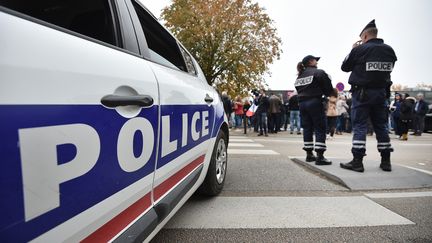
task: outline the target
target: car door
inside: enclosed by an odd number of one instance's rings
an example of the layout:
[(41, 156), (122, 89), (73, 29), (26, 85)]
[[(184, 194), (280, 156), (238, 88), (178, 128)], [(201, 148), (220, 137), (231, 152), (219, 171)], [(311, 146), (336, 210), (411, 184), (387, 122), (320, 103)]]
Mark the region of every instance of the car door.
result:
[(149, 63), (158, 81), (160, 96), (160, 138), (155, 175), (153, 199), (161, 220), (168, 214), (193, 186), (196, 186), (199, 177), (203, 171), (206, 155), (209, 149), (214, 120), (214, 111), (211, 104), (213, 100), (212, 94), (203, 84), (203, 79), (199, 77), (189, 53), (182, 47), (178, 43), (165, 28), (160, 25), (157, 21), (139, 2), (132, 0), (129, 5), (135, 10), (136, 15), (132, 14), (138, 38), (141, 38), (141, 47), (147, 50)]
[(151, 194), (158, 143), (159, 111), (159, 92), (157, 82), (149, 64), (140, 57), (135, 37), (128, 34), (126, 12), (123, 1), (40, 1), (33, 3), (26, 1), (8, 1), (0, 10), (0, 138), (0, 242), (20, 242), (109, 241), (115, 238), (120, 239), (126, 228), (130, 228), (145, 215), (153, 215), (145, 219), (145, 223), (155, 223), (156, 215), (152, 210)]

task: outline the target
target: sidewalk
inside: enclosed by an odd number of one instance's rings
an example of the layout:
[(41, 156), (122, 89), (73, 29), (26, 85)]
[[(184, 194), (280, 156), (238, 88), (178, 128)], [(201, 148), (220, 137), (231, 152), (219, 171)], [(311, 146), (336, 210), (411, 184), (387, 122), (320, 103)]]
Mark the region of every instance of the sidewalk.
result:
[(328, 158), (333, 161), (333, 164), (328, 166), (317, 166), (314, 162), (310, 163), (304, 161), (305, 158), (293, 157), (290, 159), (298, 164), (306, 167), (325, 176), (329, 179), (341, 184), (352, 190), (381, 190), (404, 189), (432, 188), (432, 175), (427, 174), (422, 172), (398, 165), (392, 165), (392, 172), (385, 172), (380, 169), (378, 161), (364, 161), (365, 172), (361, 173), (340, 168), (340, 162), (348, 162), (344, 160), (333, 158)]

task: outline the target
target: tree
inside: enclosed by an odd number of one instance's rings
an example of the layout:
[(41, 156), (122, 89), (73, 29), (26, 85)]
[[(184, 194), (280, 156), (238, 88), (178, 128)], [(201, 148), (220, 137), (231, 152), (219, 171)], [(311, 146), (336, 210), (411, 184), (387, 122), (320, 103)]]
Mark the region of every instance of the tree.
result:
[(405, 91), (409, 88), (407, 86), (400, 84), (394, 84), (391, 86), (391, 90), (394, 91)]
[(419, 89), (428, 90), (432, 90), (432, 84), (423, 83), (423, 82), (421, 83), (416, 85), (417, 88)]
[(227, 90), (231, 95), (244, 93), (253, 88), (261, 87), (265, 82), (263, 78), (264, 74), (269, 73), (269, 64), (280, 57), (281, 51), (281, 40), (277, 35), (277, 31), (271, 19), (257, 3), (253, 3), (249, 0), (174, 0), (171, 5), (163, 9), (161, 16), (167, 27), (193, 55), (201, 66), (209, 84), (214, 86), (221, 90)]

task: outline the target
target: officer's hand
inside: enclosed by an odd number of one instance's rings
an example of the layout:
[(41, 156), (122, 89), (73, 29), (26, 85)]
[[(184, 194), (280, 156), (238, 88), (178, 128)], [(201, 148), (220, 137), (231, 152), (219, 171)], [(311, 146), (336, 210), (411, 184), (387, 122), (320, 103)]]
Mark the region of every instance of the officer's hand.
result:
[(360, 39), (359, 41), (357, 41), (353, 44), (352, 48), (354, 48), (359, 46), (363, 43), (362, 42)]

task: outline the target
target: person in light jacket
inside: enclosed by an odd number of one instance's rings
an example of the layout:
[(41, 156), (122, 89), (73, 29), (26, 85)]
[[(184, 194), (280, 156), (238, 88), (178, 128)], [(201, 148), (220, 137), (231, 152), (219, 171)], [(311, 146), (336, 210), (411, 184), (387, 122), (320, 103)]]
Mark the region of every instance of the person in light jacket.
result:
[(343, 131), (344, 133), (346, 129), (345, 125), (346, 121), (346, 119), (349, 115), (347, 111), (348, 107), (348, 104), (347, 106), (345, 95), (340, 95), (337, 101), (336, 106), (337, 111), (338, 115), (337, 122), (336, 130), (336, 134), (341, 135)]
[(336, 127), (336, 123), (338, 115), (337, 109), (336, 108), (338, 93), (337, 89), (333, 89), (333, 91), (329, 97), (327, 103), (326, 115), (327, 117), (327, 139), (331, 139), (335, 136), (334, 135)]

